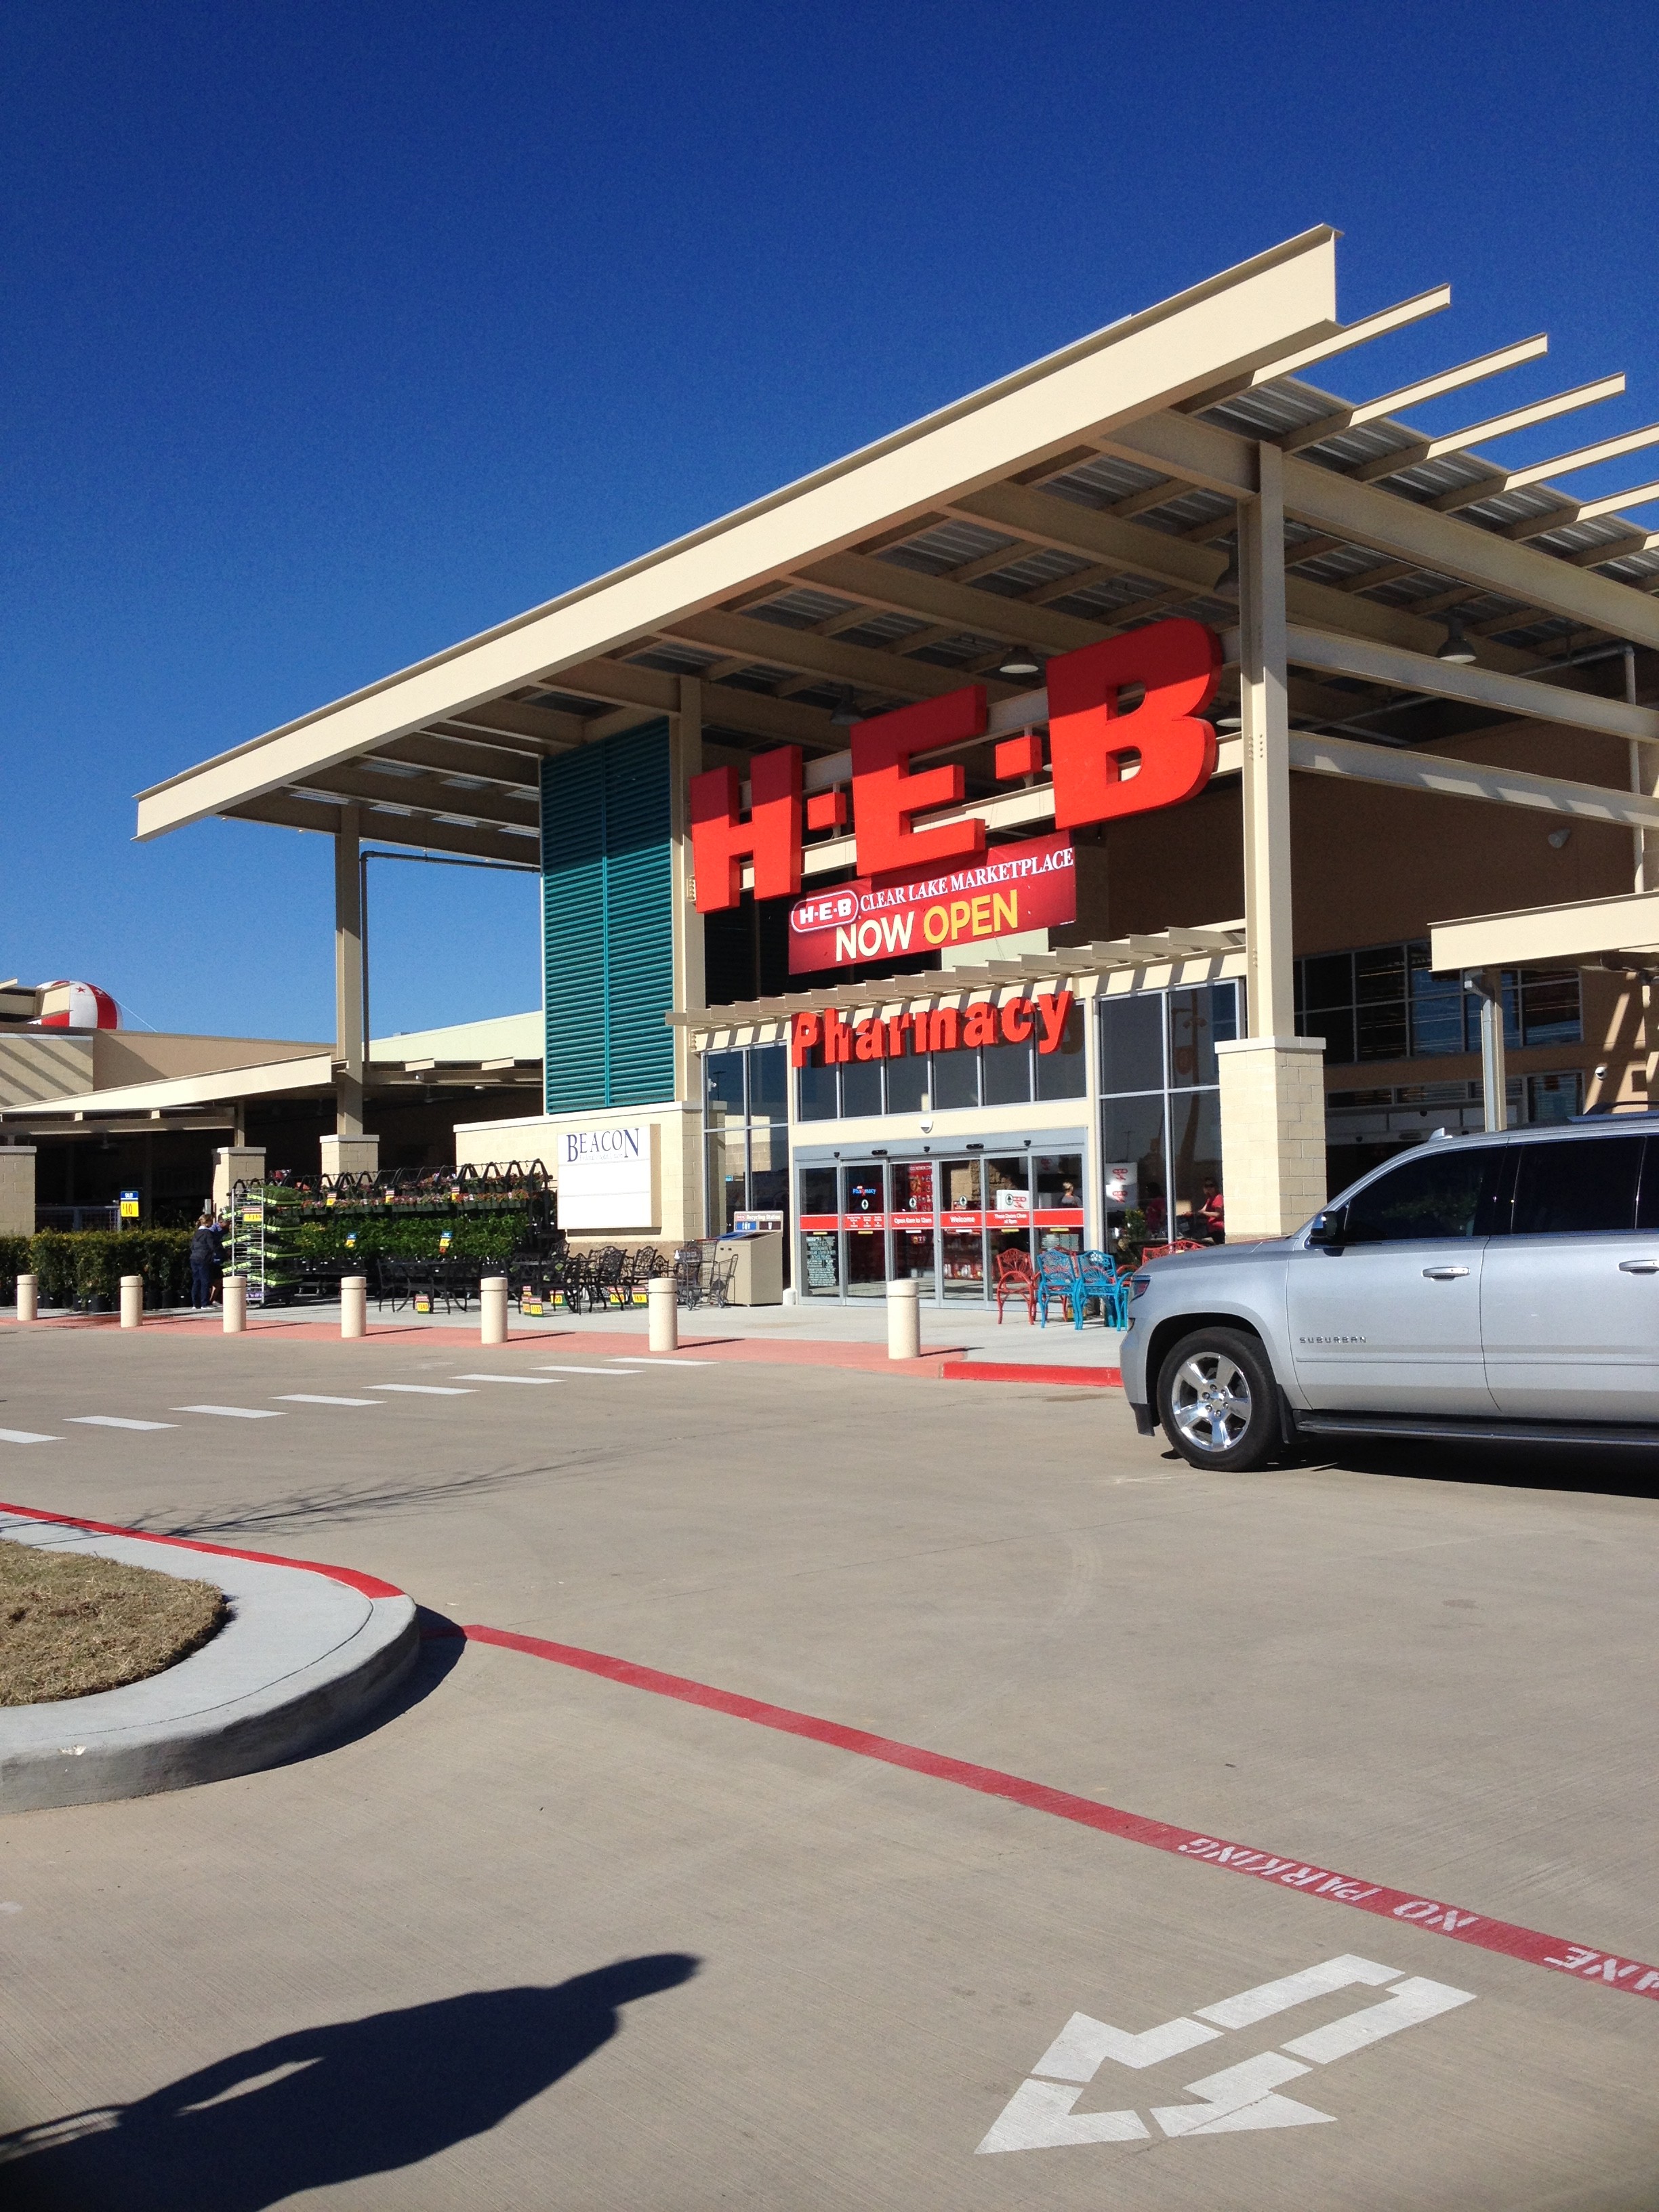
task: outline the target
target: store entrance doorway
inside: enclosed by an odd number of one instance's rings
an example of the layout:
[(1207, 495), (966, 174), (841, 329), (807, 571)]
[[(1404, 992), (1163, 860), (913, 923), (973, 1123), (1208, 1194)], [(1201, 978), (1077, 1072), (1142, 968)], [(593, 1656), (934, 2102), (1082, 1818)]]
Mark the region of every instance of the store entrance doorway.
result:
[(1082, 1249), (1085, 1224), (1082, 1152), (999, 1151), (988, 1145), (966, 1145), (957, 1153), (884, 1153), (833, 1164), (802, 1164), (797, 1170), (797, 1208), (802, 1249), (799, 1280), (803, 1297), (848, 1303), (884, 1296), (889, 1280), (915, 1279), (925, 1300), (934, 1304), (986, 1304), (994, 1295), (998, 1257), (1012, 1249), (1036, 1257), (1048, 1249)]

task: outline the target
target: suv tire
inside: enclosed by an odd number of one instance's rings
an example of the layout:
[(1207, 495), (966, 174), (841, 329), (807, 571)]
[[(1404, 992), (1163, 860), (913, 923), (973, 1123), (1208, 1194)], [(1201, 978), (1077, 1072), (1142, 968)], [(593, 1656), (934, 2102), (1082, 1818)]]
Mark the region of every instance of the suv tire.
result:
[(1196, 1468), (1224, 1472), (1246, 1472), (1259, 1467), (1280, 1443), (1277, 1386), (1265, 1350), (1258, 1338), (1238, 1330), (1212, 1327), (1197, 1331), (1176, 1343), (1164, 1361), (1158, 1375), (1157, 1397), (1159, 1418), (1166, 1437), (1181, 1455)]

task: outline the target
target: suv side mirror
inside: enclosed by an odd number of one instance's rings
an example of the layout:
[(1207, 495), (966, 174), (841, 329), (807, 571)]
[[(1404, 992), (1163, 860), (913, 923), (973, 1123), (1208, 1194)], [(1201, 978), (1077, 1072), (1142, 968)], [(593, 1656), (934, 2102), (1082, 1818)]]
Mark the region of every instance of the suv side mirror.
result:
[(1306, 1241), (1310, 1247), (1338, 1248), (1344, 1243), (1346, 1225), (1346, 1207), (1338, 1206), (1325, 1209), (1315, 1217), (1308, 1230)]

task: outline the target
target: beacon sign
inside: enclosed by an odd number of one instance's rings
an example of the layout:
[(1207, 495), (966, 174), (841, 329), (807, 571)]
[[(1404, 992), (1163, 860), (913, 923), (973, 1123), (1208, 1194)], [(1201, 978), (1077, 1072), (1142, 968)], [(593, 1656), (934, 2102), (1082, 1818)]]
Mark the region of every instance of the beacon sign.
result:
[[(744, 861), (752, 863), (756, 899), (791, 898), (790, 970), (800, 973), (1009, 935), (1076, 918), (1071, 830), (1179, 804), (1200, 793), (1215, 770), (1216, 734), (1201, 714), (1214, 694), (1222, 655), (1215, 632), (1178, 617), (1051, 659), (1047, 665), (1048, 755), (1055, 834), (1018, 845), (988, 848), (985, 822), (972, 816), (931, 824), (925, 817), (964, 804), (966, 776), (961, 759), (918, 767), (928, 753), (969, 745), (986, 735), (989, 711), (984, 686), (975, 685), (862, 722), (851, 733), (851, 781), (858, 878), (801, 899), (805, 832), (842, 828), (846, 799), (839, 790), (803, 797), (803, 757), (799, 747), (779, 747), (751, 760), (750, 816), (743, 819), (737, 769), (716, 769), (691, 780), (690, 816), (698, 911), (716, 912), (738, 904)], [(995, 744), (993, 773), (998, 782), (1024, 783), (1043, 771), (1042, 739), (1030, 732)]]

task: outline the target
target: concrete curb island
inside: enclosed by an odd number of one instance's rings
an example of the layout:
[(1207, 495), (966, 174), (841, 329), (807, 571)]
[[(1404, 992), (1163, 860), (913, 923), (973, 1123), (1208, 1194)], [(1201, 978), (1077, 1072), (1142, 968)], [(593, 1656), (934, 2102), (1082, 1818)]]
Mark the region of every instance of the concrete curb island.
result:
[(353, 1571), (120, 1529), (0, 1504), (0, 1538), (90, 1554), (145, 1569), (216, 1583), (231, 1601), (231, 1620), (205, 1647), (158, 1674), (115, 1691), (49, 1703), (0, 1709), (0, 1814), (144, 1796), (247, 1773), (282, 1763), (360, 1717), (392, 1690), (413, 1664), (420, 1647), (415, 1603), (396, 1587)]

